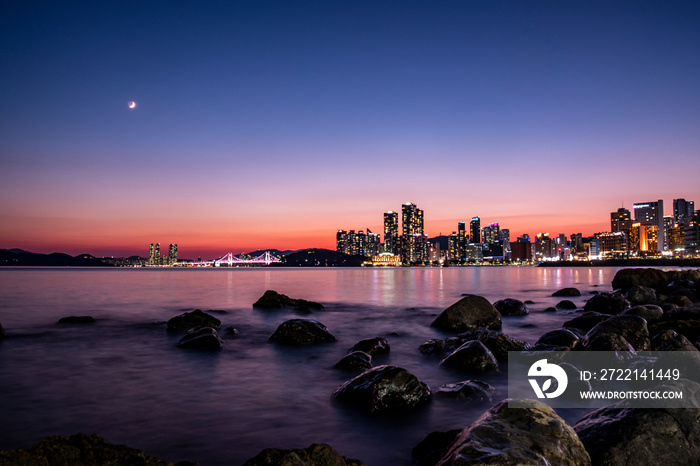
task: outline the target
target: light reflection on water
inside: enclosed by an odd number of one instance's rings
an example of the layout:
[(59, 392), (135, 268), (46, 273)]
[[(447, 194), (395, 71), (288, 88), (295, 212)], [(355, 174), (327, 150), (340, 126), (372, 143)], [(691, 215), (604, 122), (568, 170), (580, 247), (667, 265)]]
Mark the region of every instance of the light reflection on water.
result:
[[(171, 461), (190, 459), (205, 465), (240, 464), (266, 447), (303, 448), (315, 442), (328, 442), (344, 455), (361, 459), (369, 465), (411, 464), (410, 449), (431, 431), (465, 427), (488, 407), (435, 397), (428, 407), (399, 419), (367, 416), (331, 402), (332, 391), (353, 375), (331, 369), (355, 342), (365, 338), (384, 335), (392, 346), (391, 354), (375, 357), (375, 364), (394, 364), (406, 368), (434, 388), (470, 378), (438, 366), (439, 358), (420, 354), (416, 348), (427, 339), (449, 336), (429, 327), (436, 314), (466, 293), (482, 295), (492, 302), (508, 297), (533, 301), (529, 317), (505, 318), (503, 332), (531, 343), (572, 317), (572, 312), (542, 313), (561, 299), (550, 294), (568, 285), (580, 288), (584, 296), (571, 299), (582, 307), (591, 290), (608, 291), (616, 268), (552, 268), (484, 267), (476, 268), (151, 270), (29, 269), (0, 269), (0, 321), (11, 337), (0, 344), (0, 411), (3, 415), (0, 448), (28, 447), (41, 438), (52, 434), (99, 433), (114, 442), (124, 443)], [(269, 288), (291, 296), (322, 302), (327, 308), (308, 317), (322, 321), (339, 340), (336, 344), (300, 348), (283, 348), (267, 343), (267, 338), (282, 321), (300, 316), (291, 311), (255, 311), (251, 306)], [(190, 352), (174, 348), (179, 336), (166, 334), (164, 322), (181, 312), (197, 308), (226, 311), (215, 315), (227, 326), (237, 327), (241, 335), (226, 339), (223, 351), (213, 354)], [(92, 315), (98, 320), (94, 326), (57, 326), (59, 318), (71, 315)], [(504, 376), (481, 377), (497, 388), (497, 400), (506, 397)], [(561, 413), (575, 421), (581, 413)]]

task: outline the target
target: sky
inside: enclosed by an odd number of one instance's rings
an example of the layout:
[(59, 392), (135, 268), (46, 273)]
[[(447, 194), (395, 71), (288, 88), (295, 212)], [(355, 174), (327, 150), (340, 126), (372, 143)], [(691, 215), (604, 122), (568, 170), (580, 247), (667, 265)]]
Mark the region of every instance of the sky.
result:
[(428, 236), (455, 232), (458, 223), (480, 215), (482, 225), (497, 222), (516, 236), (541, 232), (590, 235), (610, 229), (610, 212), (640, 202), (664, 199), (666, 216), (672, 213), (672, 199), (682, 198), (700, 203), (700, 3), (693, 1), (336, 1), (239, 1), (55, 2), (8, 0), (0, 4), (0, 248), (106, 256), (147, 255), (149, 242), (178, 243), (180, 258), (213, 257), (259, 249), (334, 248), (337, 229), (382, 231), (383, 214), (411, 201), (424, 211)]

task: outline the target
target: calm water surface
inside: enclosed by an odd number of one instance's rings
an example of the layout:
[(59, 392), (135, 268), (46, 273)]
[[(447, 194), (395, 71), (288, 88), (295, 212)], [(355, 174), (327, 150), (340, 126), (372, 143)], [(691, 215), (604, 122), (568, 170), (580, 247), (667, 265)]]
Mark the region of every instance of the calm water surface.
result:
[[(11, 337), (0, 343), (0, 448), (27, 448), (48, 434), (98, 433), (114, 443), (123, 443), (170, 461), (193, 460), (204, 466), (241, 464), (264, 448), (304, 448), (315, 442), (329, 443), (345, 456), (361, 459), (369, 465), (411, 465), (411, 449), (431, 431), (466, 427), (490, 406), (436, 397), (425, 409), (397, 419), (359, 414), (330, 400), (335, 389), (354, 375), (331, 368), (360, 339), (385, 336), (391, 344), (391, 354), (374, 358), (374, 365), (389, 364), (403, 366), (433, 388), (470, 378), (438, 366), (439, 358), (419, 354), (418, 346), (428, 339), (449, 336), (428, 326), (438, 312), (460, 299), (462, 293), (480, 294), (493, 302), (507, 297), (534, 301), (529, 316), (504, 318), (503, 332), (534, 344), (541, 334), (559, 327), (577, 311), (546, 313), (542, 311), (561, 300), (550, 295), (562, 287), (575, 286), (584, 294), (572, 300), (582, 307), (592, 291), (608, 291), (617, 268), (470, 267), (466, 268), (331, 269), (0, 269), (0, 322)], [(257, 311), (251, 306), (267, 289), (323, 303), (326, 309), (307, 316), (325, 324), (338, 339), (337, 343), (298, 349), (267, 344), (267, 338), (284, 320), (300, 317), (292, 311)], [(240, 335), (226, 338), (223, 351), (211, 354), (187, 351), (175, 347), (180, 336), (167, 334), (164, 324), (170, 317), (197, 308), (214, 312), (224, 327), (235, 327)], [(98, 321), (93, 325), (57, 325), (58, 318), (72, 315), (91, 315)], [(496, 402), (506, 397), (505, 376), (481, 377), (497, 388)], [(572, 423), (582, 415), (578, 412), (559, 412)]]

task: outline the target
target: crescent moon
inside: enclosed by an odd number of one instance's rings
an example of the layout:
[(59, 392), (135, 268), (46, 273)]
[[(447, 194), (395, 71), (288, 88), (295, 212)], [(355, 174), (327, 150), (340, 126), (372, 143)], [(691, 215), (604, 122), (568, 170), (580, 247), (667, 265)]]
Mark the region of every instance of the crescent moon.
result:
[(130, 101), (128, 104), (128, 106), (130, 109), (134, 109), (136, 107), (136, 103), (134, 101)]

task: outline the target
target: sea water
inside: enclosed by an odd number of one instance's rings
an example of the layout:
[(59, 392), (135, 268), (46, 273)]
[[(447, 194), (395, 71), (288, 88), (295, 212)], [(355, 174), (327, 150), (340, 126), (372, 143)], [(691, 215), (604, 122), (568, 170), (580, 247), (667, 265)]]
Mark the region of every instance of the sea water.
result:
[[(0, 449), (28, 448), (45, 436), (60, 434), (97, 433), (114, 443), (125, 444), (169, 461), (192, 460), (203, 466), (239, 465), (265, 448), (305, 448), (314, 443), (327, 442), (343, 455), (361, 460), (371, 466), (412, 464), (411, 449), (430, 432), (464, 428), (491, 406), (436, 396), (426, 407), (402, 416), (375, 416), (361, 413), (332, 401), (333, 391), (356, 374), (332, 368), (356, 342), (366, 338), (385, 337), (391, 345), (391, 353), (374, 357), (374, 365), (389, 364), (404, 367), (436, 391), (442, 385), (469, 379), (485, 380), (497, 389), (493, 404), (507, 397), (505, 375), (475, 377), (439, 366), (440, 357), (421, 354), (417, 349), (425, 340), (450, 336), (429, 326), (437, 314), (467, 293), (483, 296), (492, 302), (506, 298), (532, 301), (527, 317), (503, 317), (503, 333), (532, 344), (542, 335), (577, 315), (592, 292), (610, 290), (616, 267), (543, 268), (486, 266), (438, 268), (343, 268), (104, 269), (0, 268), (0, 322), (10, 337), (0, 342)], [(165, 324), (169, 318), (197, 308), (208, 311), (222, 321), (223, 350), (216, 352), (189, 351), (175, 347), (181, 335), (168, 334)], [(304, 347), (280, 347), (266, 340), (284, 320), (301, 317), (319, 320), (339, 340), (335, 343)], [(325, 309), (303, 316), (292, 310), (259, 310), (251, 306), (267, 289), (324, 304)], [(543, 312), (561, 299), (550, 295), (562, 287), (579, 287), (583, 296), (571, 298), (579, 307), (579, 311)], [(95, 324), (57, 324), (60, 317), (90, 315), (96, 319)], [(572, 424), (584, 414), (565, 410), (559, 413)], [(229, 326), (239, 331), (234, 337), (225, 333)]]

